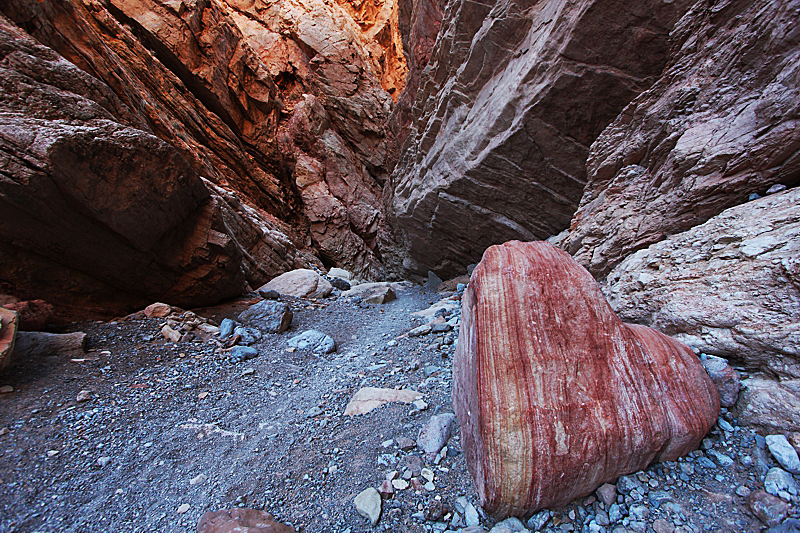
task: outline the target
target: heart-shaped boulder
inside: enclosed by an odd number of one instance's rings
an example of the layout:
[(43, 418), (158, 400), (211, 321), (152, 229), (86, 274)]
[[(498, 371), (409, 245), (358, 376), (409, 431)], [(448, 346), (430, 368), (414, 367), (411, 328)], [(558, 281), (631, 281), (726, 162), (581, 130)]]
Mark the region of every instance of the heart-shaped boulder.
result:
[(528, 516), (541, 508), (566, 505), (572, 499), (592, 493), (600, 484), (644, 468), (656, 460), (672, 460), (693, 450), (716, 421), (719, 409), (718, 392), (695, 355), (687, 346), (647, 327), (623, 324), (610, 307), (593, 277), (566, 253), (545, 242), (524, 243), (516, 241), (490, 247), (474, 271), (463, 298), (461, 325), (454, 365), (453, 400), (461, 430), (463, 450), (483, 508), (495, 517)]

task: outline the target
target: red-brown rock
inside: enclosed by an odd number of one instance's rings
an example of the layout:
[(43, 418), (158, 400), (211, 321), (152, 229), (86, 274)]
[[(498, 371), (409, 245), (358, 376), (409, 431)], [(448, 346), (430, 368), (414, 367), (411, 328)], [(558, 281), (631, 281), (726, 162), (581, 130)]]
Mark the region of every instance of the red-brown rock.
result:
[(53, 318), (53, 306), (43, 300), (28, 300), (3, 305), (4, 308), (17, 312), (18, 320), (18, 326), (20, 331), (39, 331), (44, 330)]
[(16, 312), (0, 307), (0, 371), (2, 371), (10, 362), (14, 348), (17, 329), (17, 317)]
[(295, 533), (295, 529), (284, 524), (277, 522), (269, 513), (260, 510), (236, 508), (205, 513), (201, 518), (197, 527), (197, 533)]
[(462, 322), (454, 366), (454, 407), (460, 422), (463, 449), (483, 507), (496, 517), (528, 515), (544, 507), (564, 505), (574, 498), (587, 495), (603, 483), (643, 468), (656, 460), (672, 460), (694, 449), (717, 419), (720, 404), (715, 387), (694, 354), (685, 346), (649, 328), (623, 324), (614, 314), (591, 275), (561, 250), (542, 242), (524, 243), (516, 241), (489, 248), (473, 273), (463, 300)]

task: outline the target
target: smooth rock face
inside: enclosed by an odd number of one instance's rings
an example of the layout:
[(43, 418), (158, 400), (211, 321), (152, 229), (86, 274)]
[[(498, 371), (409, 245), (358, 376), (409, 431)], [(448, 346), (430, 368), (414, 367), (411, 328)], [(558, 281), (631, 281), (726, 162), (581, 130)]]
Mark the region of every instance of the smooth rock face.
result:
[(462, 321), (454, 365), (453, 400), (461, 429), (462, 444), (483, 508), (496, 517), (527, 516), (544, 507), (557, 507), (595, 490), (598, 486), (621, 475), (642, 469), (655, 460), (672, 460), (695, 449), (716, 420), (720, 408), (716, 389), (695, 355), (686, 346), (646, 327), (623, 324), (614, 314), (591, 275), (562, 251), (544, 242), (524, 243), (514, 241), (489, 248), (473, 273), (463, 298)]
[(86, 333), (78, 332), (61, 334), (42, 332), (18, 332), (14, 349), (12, 360), (16, 363), (31, 357), (41, 355), (56, 355), (78, 357), (84, 354)]
[(293, 313), (287, 303), (270, 300), (263, 300), (251, 306), (237, 317), (239, 321), (250, 324), (262, 331), (269, 333), (280, 333), (288, 329), (293, 317)]
[(508, 240), (545, 238), (566, 228), (581, 196), (586, 179), (585, 162), (590, 145), (619, 112), (660, 74), (667, 60), (668, 33), (690, 3), (686, 1), (602, 2), (583, 0), (576, 2), (551, 2), (499, 0), (477, 3), (466, 0), (451, 0), (445, 7), (441, 29), (420, 80), (409, 133), (390, 185), (394, 222), (404, 244), (406, 259), (402, 267), (420, 276), (431, 270), (443, 277), (459, 276), (488, 246)]
[(650, 89), (635, 98), (593, 144), (587, 163), (589, 181), (563, 247), (596, 276), (601, 277), (632, 252), (703, 222), (726, 209), (746, 201), (751, 193), (763, 194), (774, 184), (796, 185), (800, 179), (799, 86), (795, 81), (800, 75), (800, 38), (796, 31), (797, 3), (792, 1), (739, 1), (696, 4), (675, 27), (670, 66)]
[(314, 271), (309, 269), (297, 269), (283, 274), (271, 280), (258, 289), (259, 291), (266, 290), (273, 290), (283, 295), (306, 298), (323, 298), (329, 296), (333, 288), (331, 284)]
[(260, 510), (235, 508), (231, 509), (205, 513), (201, 518), (197, 527), (197, 533), (238, 533), (242, 532), (253, 533), (295, 533), (295, 529), (275, 521), (271, 514)]
[(0, 307), (0, 372), (9, 364), (14, 348), (17, 329), (17, 319), (16, 312)]
[(751, 371), (760, 371), (786, 378), (800, 378), (800, 330), (795, 326), (800, 320), (800, 221), (797, 207), (800, 202), (800, 188), (786, 191), (731, 208), (705, 223), (635, 253), (616, 266), (607, 278), (603, 289), (611, 305), (623, 320), (652, 326), (706, 353), (720, 356), (741, 364)]

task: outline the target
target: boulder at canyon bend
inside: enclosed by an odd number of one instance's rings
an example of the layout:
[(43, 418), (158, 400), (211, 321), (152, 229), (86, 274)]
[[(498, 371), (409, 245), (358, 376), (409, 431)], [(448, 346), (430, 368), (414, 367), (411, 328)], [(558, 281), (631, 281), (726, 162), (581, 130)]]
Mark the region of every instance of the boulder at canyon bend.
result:
[(718, 392), (690, 348), (650, 328), (622, 323), (609, 306), (591, 275), (562, 251), (544, 242), (524, 243), (515, 241), (489, 248), (473, 273), (463, 299), (462, 324), (454, 363), (453, 404), (460, 423), (463, 449), (483, 508), (495, 517), (526, 516), (541, 508), (562, 506), (575, 498), (589, 494), (603, 483), (643, 468), (657, 460), (673, 460), (695, 449), (717, 418), (719, 406)]

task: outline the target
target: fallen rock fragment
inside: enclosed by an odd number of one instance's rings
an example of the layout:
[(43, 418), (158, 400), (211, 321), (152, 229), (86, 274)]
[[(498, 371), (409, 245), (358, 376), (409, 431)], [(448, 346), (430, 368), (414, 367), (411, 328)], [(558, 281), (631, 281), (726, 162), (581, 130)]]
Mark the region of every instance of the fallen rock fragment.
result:
[(456, 416), (452, 413), (445, 413), (433, 416), (420, 431), (417, 441), (417, 446), (424, 451), (428, 459), (432, 460), (447, 443), (453, 433), (456, 423)]
[(736, 404), (741, 386), (739, 375), (723, 358), (712, 356), (709, 356), (701, 363), (708, 373), (717, 389), (720, 397), (720, 404), (725, 407), (731, 407)]
[(789, 510), (789, 505), (778, 497), (770, 495), (764, 491), (759, 490), (751, 493), (746, 499), (747, 506), (754, 516), (767, 526), (772, 527), (779, 525), (788, 514)]
[(786, 470), (794, 474), (800, 474), (800, 459), (796, 451), (785, 436), (780, 434), (766, 436), (766, 443), (770, 452), (778, 463)]
[(76, 332), (64, 334), (58, 334), (42, 332), (18, 332), (13, 354), (13, 360), (16, 361), (38, 355), (61, 355), (74, 357), (84, 354), (85, 339), (86, 334), (82, 332)]
[(741, 393), (736, 408), (738, 412), (740, 424), (754, 427), (766, 433), (800, 431), (800, 380), (779, 380), (769, 379), (763, 376), (753, 376), (743, 382), (744, 387)]
[(162, 336), (171, 342), (179, 342), (182, 336), (180, 332), (175, 330), (169, 325), (164, 325), (161, 330)]
[(354, 502), (357, 512), (362, 516), (368, 519), (373, 526), (375, 526), (380, 518), (382, 506), (382, 502), (380, 494), (376, 489), (369, 487), (361, 492), (355, 497)]
[(408, 404), (423, 396), (419, 392), (411, 390), (403, 389), (398, 390), (394, 389), (369, 387), (364, 387), (357, 391), (346, 406), (344, 415), (354, 415), (365, 414), (382, 405), (393, 402)]
[(527, 516), (542, 508), (562, 506), (625, 473), (637, 472), (656, 460), (672, 460), (695, 449), (717, 419), (719, 407), (718, 391), (692, 351), (687, 347), (647, 327), (623, 324), (614, 314), (591, 275), (564, 252), (547, 243), (514, 241), (489, 248), (474, 272), (464, 295), (460, 334), (454, 363), (453, 404), (460, 423), (465, 460), (476, 483), (481, 506), (494, 517)]
[(172, 311), (171, 306), (167, 304), (159, 302), (157, 302), (147, 306), (143, 311), (145, 316), (148, 318), (160, 318), (167, 317)]
[(327, 354), (335, 351), (335, 342), (331, 336), (316, 330), (308, 330), (300, 334), (289, 339), (288, 344), (290, 348), (294, 348), (298, 350), (309, 351), (318, 355)]
[(76, 398), (76, 402), (85, 402), (91, 400), (91, 392), (88, 390), (82, 390), (77, 394)]
[(342, 297), (361, 301), (372, 304), (383, 304), (396, 299), (396, 294), (392, 288), (391, 283), (385, 282), (377, 282), (373, 283), (364, 283), (351, 288), (345, 292), (342, 293)]
[(262, 510), (236, 508), (206, 513), (199, 519), (196, 533), (296, 533), (296, 529), (275, 521), (272, 515)]
[(337, 278), (347, 281), (349, 281), (352, 279), (352, 275), (349, 271), (336, 267), (334, 267), (329, 270), (328, 274), (330, 277)]
[(257, 291), (268, 290), (273, 290), (283, 295), (305, 298), (323, 298), (329, 296), (333, 288), (331, 284), (314, 271), (309, 269), (296, 269), (278, 276), (257, 289)]
[(17, 330), (17, 316), (16, 312), (2, 308), (0, 308), (0, 372), (10, 363), (14, 348)]
[(246, 310), (239, 314), (238, 321), (249, 324), (267, 333), (280, 333), (287, 330), (294, 316), (287, 303), (270, 300), (263, 300), (251, 306)]

